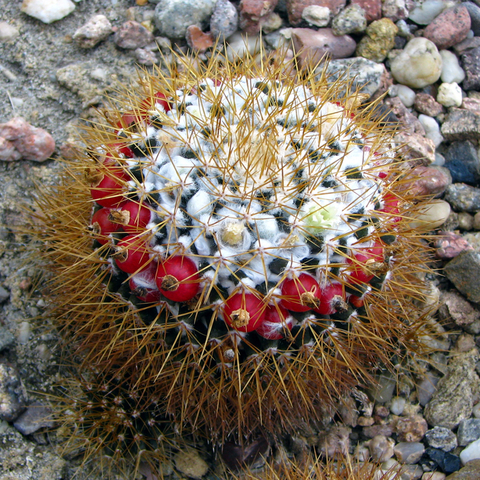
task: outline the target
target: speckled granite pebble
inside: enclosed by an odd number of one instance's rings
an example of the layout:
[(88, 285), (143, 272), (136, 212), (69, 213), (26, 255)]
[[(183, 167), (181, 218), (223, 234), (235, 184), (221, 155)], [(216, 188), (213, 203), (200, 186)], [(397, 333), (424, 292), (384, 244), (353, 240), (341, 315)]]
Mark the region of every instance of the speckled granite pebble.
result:
[(95, 15), (89, 19), (87, 23), (75, 31), (73, 39), (80, 48), (86, 48), (84, 49), (92, 48), (111, 34), (113, 30), (111, 23), (105, 15)]
[(480, 115), (474, 113), (470, 111), (456, 108), (451, 108), (441, 127), (441, 132), (445, 139), (449, 141), (462, 140), (467, 140), (478, 141), (480, 138)]
[(440, 449), (446, 452), (453, 450), (457, 445), (457, 438), (455, 434), (450, 429), (445, 427), (435, 426), (434, 428), (429, 430), (425, 433), (425, 437), (428, 445), (433, 448)]
[(238, 27), (238, 14), (237, 10), (233, 4), (227, 0), (217, 0), (210, 22), (210, 29), (213, 36), (223, 41), (235, 33)]

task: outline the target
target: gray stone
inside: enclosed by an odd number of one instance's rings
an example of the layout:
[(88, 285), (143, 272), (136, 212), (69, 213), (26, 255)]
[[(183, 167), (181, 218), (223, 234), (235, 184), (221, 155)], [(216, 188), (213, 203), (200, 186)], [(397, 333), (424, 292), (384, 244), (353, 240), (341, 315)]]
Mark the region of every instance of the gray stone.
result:
[(234, 5), (227, 0), (218, 0), (215, 7), (214, 11), (210, 20), (210, 30), (213, 36), (217, 38), (221, 41), (225, 40), (238, 30), (238, 13)]
[(480, 115), (464, 109), (451, 108), (449, 114), (447, 115), (441, 128), (441, 132), (446, 141), (465, 140), (471, 140), (475, 142), (480, 139)]
[(430, 373), (429, 373), (417, 384), (417, 395), (420, 405), (425, 406), (431, 399), (436, 390), (436, 385), (438, 384), (439, 378)]
[(52, 417), (52, 412), (50, 408), (44, 405), (39, 402), (35, 402), (28, 407), (25, 412), (18, 417), (14, 423), (14, 427), (21, 433), (24, 435), (30, 435), (42, 428), (53, 428), (54, 424)]
[(418, 462), (423, 454), (425, 450), (425, 448), (423, 444), (419, 442), (401, 442), (396, 444), (394, 448), (394, 452), (395, 456), (400, 463), (410, 464), (414, 464)]
[(0, 352), (12, 346), (15, 342), (15, 338), (13, 334), (6, 328), (2, 326), (0, 328)]
[(385, 71), (385, 67), (383, 65), (361, 57), (333, 60), (328, 64), (326, 73), (327, 73), (329, 85), (339, 79), (343, 79), (352, 82), (351, 88), (354, 92), (357, 88), (360, 93), (368, 95), (370, 97), (380, 88), (382, 77)]
[(367, 26), (367, 20), (365, 15), (365, 11), (359, 4), (351, 4), (344, 9), (337, 15), (334, 18), (332, 22), (332, 30), (335, 35), (342, 35), (363, 32)]
[(480, 180), (480, 161), (475, 146), (469, 141), (454, 141), (448, 148), (444, 155), (446, 162), (443, 166), (451, 172), (453, 183), (465, 183), (473, 185), (477, 184)]
[(441, 426), (452, 429), (456, 427), (461, 421), (468, 418), (472, 415), (473, 401), (473, 392), (477, 390), (479, 381), (478, 377), (475, 372), (475, 363), (477, 359), (477, 355), (469, 352), (452, 357), (446, 375), (437, 383), (437, 390), (430, 401), (425, 408), (424, 413), (425, 418), (431, 426)]
[(450, 451), (457, 447), (457, 437), (449, 428), (436, 426), (432, 429), (427, 431), (425, 435), (426, 440), (429, 446), (433, 448), (440, 449), (446, 452)]
[(95, 15), (89, 19), (87, 23), (75, 31), (73, 39), (79, 47), (87, 49), (92, 48), (111, 34), (113, 30), (113, 27), (105, 15)]
[(476, 188), (462, 183), (456, 183), (448, 186), (445, 192), (445, 200), (448, 201), (454, 210), (473, 213), (480, 210), (480, 188)]
[(471, 29), (474, 32), (475, 36), (480, 36), (480, 9), (478, 6), (471, 2), (464, 2), (463, 4), (467, 9), (469, 13), (471, 21)]
[(466, 51), (466, 52), (461, 55), (462, 65), (466, 75), (462, 85), (464, 90), (468, 91), (471, 90), (478, 90), (480, 87), (480, 47), (478, 47)]
[(10, 294), (6, 289), (0, 286), (0, 304), (4, 302), (9, 298)]
[(480, 439), (480, 419), (472, 418), (460, 422), (457, 432), (458, 442), (459, 446), (465, 446), (474, 441)]
[(480, 284), (479, 280), (480, 264), (480, 253), (475, 251), (464, 251), (448, 263), (444, 268), (445, 273), (448, 279), (455, 285), (458, 290), (466, 296), (468, 300), (476, 303), (480, 303)]
[(182, 473), (186, 475), (191, 478), (198, 479), (204, 476), (208, 471), (208, 464), (202, 459), (197, 451), (192, 449), (185, 450), (181, 450), (175, 455), (174, 460), (176, 468)]
[(0, 420), (4, 420), (10, 422), (16, 419), (20, 414), (24, 408), (24, 404), (25, 398), (22, 384), (17, 372), (10, 364), (3, 362), (0, 365)]
[(160, 0), (155, 9), (154, 19), (160, 35), (175, 39), (179, 39), (184, 38), (188, 27), (191, 25), (196, 25), (204, 29), (214, 10), (216, 4), (216, 0)]

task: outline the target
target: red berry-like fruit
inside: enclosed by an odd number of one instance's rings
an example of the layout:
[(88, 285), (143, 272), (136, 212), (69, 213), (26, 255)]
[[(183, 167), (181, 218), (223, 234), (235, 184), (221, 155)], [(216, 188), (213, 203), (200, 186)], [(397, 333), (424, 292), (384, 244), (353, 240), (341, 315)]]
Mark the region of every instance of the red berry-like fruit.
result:
[(265, 313), (266, 306), (263, 300), (259, 299), (256, 295), (249, 293), (235, 293), (232, 297), (228, 298), (224, 305), (223, 316), (226, 323), (231, 327), (240, 332), (250, 332), (256, 330), (265, 320)]
[(121, 167), (111, 166), (107, 166), (103, 168), (90, 173), (89, 179), (92, 186), (91, 191), (92, 198), (100, 205), (104, 207), (113, 208), (118, 206), (125, 201), (124, 194), (126, 190), (126, 181), (130, 180), (129, 174)]
[(320, 302), (320, 306), (314, 310), (323, 315), (330, 315), (342, 311), (346, 310), (348, 307), (345, 300), (345, 293), (342, 284), (338, 283), (331, 283), (322, 288), (321, 287)]
[(151, 212), (149, 208), (138, 202), (129, 200), (124, 203), (116, 210), (112, 210), (109, 219), (110, 221), (122, 226), (124, 231), (130, 233), (138, 233), (145, 230), (146, 225), (150, 222), (151, 216)]
[(302, 273), (297, 277), (284, 280), (281, 287), (282, 296), (281, 305), (288, 310), (296, 312), (304, 312), (318, 307), (320, 303), (320, 288), (318, 283), (313, 276), (307, 273)]
[(109, 235), (119, 230), (120, 229), (120, 225), (109, 220), (109, 217), (111, 213), (111, 209), (107, 208), (101, 208), (92, 216), (91, 225), (91, 229), (95, 238), (99, 243), (103, 245), (110, 241)]
[(149, 251), (147, 246), (142, 238), (135, 234), (125, 236), (116, 246), (116, 253), (114, 254), (114, 258), (118, 267), (123, 271), (127, 273), (137, 273), (145, 267), (149, 261)]
[(286, 329), (291, 330), (293, 326), (293, 317), (286, 309), (278, 305), (269, 305), (265, 308), (264, 315), (264, 319), (257, 328), (256, 332), (263, 337), (269, 340), (279, 340), (285, 337)]
[(383, 197), (383, 202), (384, 206), (378, 211), (391, 215), (388, 221), (391, 223), (397, 223), (401, 221), (403, 217), (397, 217), (393, 216), (400, 213), (400, 202), (398, 198), (392, 193), (388, 192)]
[(349, 283), (358, 285), (364, 283), (368, 283), (373, 279), (375, 275), (372, 271), (378, 268), (379, 265), (383, 264), (384, 260), (384, 248), (380, 243), (376, 242), (373, 247), (364, 248), (356, 250), (356, 252), (353, 256), (355, 259), (347, 258), (347, 263), (354, 264), (355, 268), (351, 272), (348, 278)]
[(152, 262), (146, 268), (134, 275), (129, 280), (129, 285), (132, 294), (142, 301), (147, 302), (157, 302), (160, 298), (160, 292), (156, 283), (156, 277), (157, 265)]
[(152, 109), (157, 105), (160, 105), (166, 113), (171, 110), (171, 104), (168, 100), (165, 94), (161, 92), (156, 92), (152, 98), (148, 98), (143, 101), (141, 106), (141, 110), (147, 112)]
[(198, 292), (200, 288), (198, 270), (196, 265), (192, 260), (187, 257), (181, 256), (173, 256), (158, 265), (156, 276), (156, 283), (161, 293), (167, 298), (173, 301), (180, 302), (191, 300)]

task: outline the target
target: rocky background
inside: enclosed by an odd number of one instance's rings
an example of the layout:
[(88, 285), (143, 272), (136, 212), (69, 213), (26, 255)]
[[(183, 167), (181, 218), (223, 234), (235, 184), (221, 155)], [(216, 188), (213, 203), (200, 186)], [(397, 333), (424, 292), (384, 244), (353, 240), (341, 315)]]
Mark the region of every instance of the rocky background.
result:
[[(379, 389), (352, 396), (324, 430), (308, 430), (285, 442), (286, 455), (314, 445), (321, 451), (355, 453), (360, 460), (370, 456), (387, 470), (398, 462), (405, 467), (404, 480), (480, 479), (480, 391), (478, 353), (480, 340), (480, 165), (478, 146), (480, 131), (480, 0), (463, 2), (435, 0), (257, 0), (30, 0), (18, 1), (0, 0), (0, 353), (0, 480), (48, 479), (95, 478), (95, 459), (80, 469), (81, 457), (62, 457), (59, 449), (64, 441), (48, 419), (49, 401), (42, 393), (53, 394), (62, 374), (55, 330), (49, 319), (37, 320), (45, 305), (37, 289), (38, 272), (26, 259), (26, 237), (15, 229), (24, 222), (25, 214), (20, 206), (34, 198), (34, 184), (54, 183), (61, 156), (68, 158), (76, 141), (74, 135), (77, 124), (94, 118), (94, 108), (102, 107), (119, 86), (135, 81), (138, 63), (148, 70), (168, 57), (170, 48), (207, 54), (217, 38), (228, 43), (232, 58), (246, 48), (254, 52), (260, 30), (267, 50), (288, 47), (300, 52), (302, 64), (327, 54), (333, 59), (328, 69), (334, 78), (348, 70), (366, 97), (375, 98), (387, 91), (384, 103), (400, 126), (398, 141), (405, 144), (405, 156), (420, 178), (409, 186), (420, 195), (435, 194), (437, 199), (424, 216), (440, 225), (441, 237), (429, 237), (437, 255), (432, 264), (439, 272), (427, 278), (432, 325), (442, 336), (424, 339), (436, 352), (427, 360), (411, 364), (412, 376), (381, 377)], [(164, 469), (169, 478), (222, 478), (219, 459), (204, 445), (198, 451), (180, 451)]]

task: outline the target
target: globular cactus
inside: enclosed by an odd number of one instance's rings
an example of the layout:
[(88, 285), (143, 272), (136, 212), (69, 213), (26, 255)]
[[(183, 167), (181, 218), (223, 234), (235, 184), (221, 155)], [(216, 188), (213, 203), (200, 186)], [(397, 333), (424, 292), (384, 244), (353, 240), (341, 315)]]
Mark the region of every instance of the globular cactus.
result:
[[(143, 74), (138, 85), (124, 92), (82, 136), (85, 148), (65, 169), (56, 186), (40, 193), (35, 227), (45, 247), (43, 257), (51, 267), (50, 296), (58, 324), (81, 370), (95, 371), (96, 384), (115, 389), (114, 397), (105, 397), (104, 405), (113, 405), (115, 395), (135, 396), (125, 416), (143, 407), (150, 417), (141, 423), (141, 438), (157, 439), (157, 432), (150, 434), (149, 426), (168, 420), (175, 434), (197, 434), (219, 444), (227, 438), (239, 441), (260, 431), (267, 436), (296, 430), (300, 423), (321, 419), (324, 409), (352, 387), (369, 383), (378, 369), (390, 369), (418, 347), (418, 334), (425, 324), (414, 303), (422, 296), (421, 278), (427, 248), (410, 221), (420, 207), (409, 195), (402, 178), (409, 173), (392, 141), (394, 130), (376, 114), (375, 105), (362, 108), (359, 93), (350, 91), (348, 82), (328, 82), (325, 73), (295, 69), (295, 59), (248, 58), (234, 63), (216, 52), (206, 63), (176, 56), (169, 70)], [(137, 452), (158, 448), (130, 434), (128, 446), (124, 434), (102, 436), (97, 426), (88, 428), (111, 450)], [(95, 391), (96, 406), (103, 393)]]

